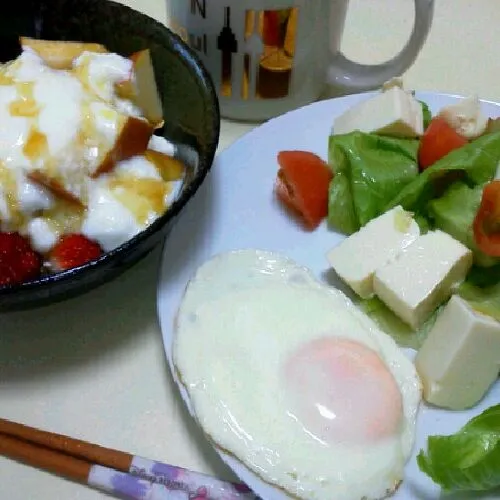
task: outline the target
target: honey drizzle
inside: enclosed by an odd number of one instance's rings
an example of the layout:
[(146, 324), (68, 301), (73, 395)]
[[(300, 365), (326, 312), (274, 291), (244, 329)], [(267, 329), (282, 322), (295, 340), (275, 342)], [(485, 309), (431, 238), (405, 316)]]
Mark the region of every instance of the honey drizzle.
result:
[(85, 213), (85, 209), (77, 204), (69, 202), (61, 198), (57, 198), (53, 207), (44, 211), (44, 218), (53, 231), (58, 234), (71, 233), (80, 233)]
[(109, 187), (114, 197), (132, 213), (137, 221), (141, 225), (145, 225), (148, 221), (152, 212), (158, 215), (163, 213), (165, 209), (165, 199), (168, 192), (169, 186), (161, 180), (149, 178), (139, 178), (129, 175), (117, 175), (109, 179)]
[(31, 129), (25, 144), (24, 143), (23, 151), (24, 155), (28, 158), (33, 162), (46, 159), (48, 156), (48, 144), (46, 135), (39, 131), (35, 125), (32, 125)]
[(0, 70), (0, 85), (7, 86), (13, 85), (15, 83), (14, 82), (13, 78), (7, 75), (3, 70), (3, 67), (1, 72)]
[(17, 182), (15, 172), (9, 169), (4, 163), (0, 161), (0, 185), (3, 189), (10, 217), (10, 227), (11, 225), (13, 230), (21, 226), (25, 221), (22, 213), (20, 210), (19, 201), (17, 195)]
[(39, 105), (34, 98), (34, 82), (22, 82), (16, 83), (16, 87), (18, 96), (16, 100), (12, 101), (9, 106), (9, 111), (12, 117), (16, 117), (37, 118), (40, 111)]
[(14, 85), (15, 81), (15, 79), (10, 75), (12, 74), (8, 74), (10, 69), (11, 70), (14, 66), (15, 68), (16, 61), (13, 61), (2, 64), (0, 64), (0, 85), (9, 86)]

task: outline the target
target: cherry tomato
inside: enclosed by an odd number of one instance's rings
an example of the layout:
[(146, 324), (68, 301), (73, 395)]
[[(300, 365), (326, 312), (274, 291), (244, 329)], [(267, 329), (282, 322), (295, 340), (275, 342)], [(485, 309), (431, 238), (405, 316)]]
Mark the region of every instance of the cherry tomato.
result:
[(488, 255), (495, 257), (500, 257), (500, 180), (496, 180), (489, 183), (484, 187), (482, 197), (481, 203), (473, 223), (473, 231), (476, 244), (481, 251)]
[(468, 143), (468, 140), (456, 132), (447, 122), (444, 118), (438, 116), (432, 119), (424, 134), (421, 139), (418, 155), (420, 169), (424, 170), (429, 167), (452, 151), (462, 147)]
[(283, 151), (278, 154), (278, 162), (280, 166), (275, 186), (277, 196), (283, 203), (301, 216), (307, 228), (312, 229), (316, 228), (327, 214), (328, 210), (328, 196), (329, 184), (333, 177), (333, 173), (328, 164), (315, 154), (304, 151)]

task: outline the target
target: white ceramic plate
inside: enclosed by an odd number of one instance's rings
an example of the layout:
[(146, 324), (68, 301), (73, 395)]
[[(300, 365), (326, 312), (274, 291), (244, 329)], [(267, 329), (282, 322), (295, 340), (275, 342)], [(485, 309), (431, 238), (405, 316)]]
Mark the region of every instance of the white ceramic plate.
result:
[[(273, 186), (277, 170), (276, 154), (282, 150), (295, 149), (311, 151), (326, 159), (329, 134), (334, 118), (364, 98), (369, 94), (360, 94), (316, 103), (278, 117), (255, 129), (218, 156), (212, 169), (200, 190), (184, 211), (165, 244), (158, 289), (158, 310), (164, 346), (172, 370), (173, 320), (187, 283), (198, 266), (215, 254), (230, 250), (245, 248), (256, 248), (281, 252), (310, 268), (321, 279), (328, 268), (324, 254), (344, 237), (328, 230), (325, 224), (312, 233), (305, 232), (280, 208), (273, 195)], [(407, 465), (405, 480), (393, 499), (440, 499), (440, 490), (416, 467), (415, 454), (425, 446), (428, 434), (451, 434), (484, 409), (500, 402), (500, 382), (479, 405), (471, 411), (451, 412), (427, 408), (423, 403), (419, 416), (414, 454)], [(269, 486), (234, 458), (217, 450), (222, 459), (264, 500), (280, 500), (288, 498), (284, 493)], [(417, 97), (428, 103), (434, 112), (459, 99), (455, 96), (431, 93), (417, 93)], [(483, 102), (485, 113), (492, 117), (500, 116), (500, 104)], [(179, 386), (183, 398), (189, 410), (193, 414), (189, 399), (184, 389)], [(499, 498), (498, 494), (480, 498)]]

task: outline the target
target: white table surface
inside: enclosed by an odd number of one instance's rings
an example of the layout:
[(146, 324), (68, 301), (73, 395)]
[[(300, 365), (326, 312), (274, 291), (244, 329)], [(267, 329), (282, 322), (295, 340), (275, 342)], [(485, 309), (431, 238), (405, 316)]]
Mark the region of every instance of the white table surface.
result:
[[(0, 416), (166, 462), (228, 478), (231, 474), (201, 437), (186, 413), (172, 383), (166, 363), (156, 316), (156, 281), (160, 252), (156, 251), (121, 278), (85, 296), (41, 310), (0, 316)], [(421, 90), (434, 90), (460, 94), (478, 93), (483, 98), (500, 101), (500, 66), (498, 55), (500, 44), (500, 7), (497, 0), (436, 0), (435, 20), (427, 43), (413, 67), (404, 75), (407, 86)], [(389, 58), (401, 47), (412, 27), (413, 0), (352, 0), (342, 47), (346, 54), (362, 62), (379, 61)], [(0, 458), (0, 498), (12, 500), (97, 500), (106, 496), (89, 489), (10, 461)], [(126, 3), (164, 22), (166, 15), (164, 0), (121, 0)], [(223, 121), (220, 150), (251, 129), (252, 125)]]

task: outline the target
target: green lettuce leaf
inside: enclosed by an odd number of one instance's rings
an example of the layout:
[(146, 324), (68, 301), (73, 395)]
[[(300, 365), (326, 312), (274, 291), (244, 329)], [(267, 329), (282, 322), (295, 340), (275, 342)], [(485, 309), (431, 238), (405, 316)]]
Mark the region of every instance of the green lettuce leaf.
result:
[(427, 129), (427, 128), (430, 123), (432, 119), (432, 114), (429, 107), (425, 102), (421, 101), (419, 101), (422, 107), (423, 114), (423, 118), (424, 130)]
[(407, 347), (419, 350), (422, 345), (442, 308), (440, 306), (427, 321), (422, 326), (418, 331), (414, 331), (410, 326), (405, 323), (397, 316), (378, 298), (374, 297), (369, 299), (360, 299), (358, 305), (362, 311), (370, 317), (379, 327), (383, 331), (392, 337), (400, 347)]
[(403, 188), (418, 176), (417, 156), (419, 141), (415, 139), (404, 139), (368, 134), (357, 131), (347, 134), (329, 136), (329, 162), (335, 172), (335, 176), (331, 183), (329, 193), (329, 210), (328, 219), (330, 226), (346, 234), (351, 234), (371, 220), (386, 211), (385, 207)]
[(500, 404), (488, 409), (478, 416), (474, 418), (455, 434), (448, 436), (432, 436), (428, 437), (427, 454), (422, 449), (417, 458), (418, 467), (447, 492), (466, 491), (484, 491), (500, 487)]
[(424, 211), (429, 201), (440, 196), (447, 187), (456, 180), (461, 179), (470, 186), (482, 185), (492, 179), (495, 175), (500, 158), (500, 131), (491, 134), (485, 135), (462, 147), (453, 151), (424, 171), (410, 183), (405, 186), (388, 204), (384, 211), (388, 210), (398, 205), (402, 205), (405, 209), (421, 213)]
[(449, 234), (454, 238), (462, 243), (474, 252), (475, 265), (486, 267), (500, 263), (498, 259), (488, 256), (478, 249), (475, 243), (472, 228), (474, 219), (481, 201), (483, 188), (479, 186), (470, 187), (463, 182), (457, 181), (450, 186), (441, 197), (431, 201), (428, 206), (428, 215), (432, 220), (435, 227)]
[(356, 216), (353, 197), (351, 192), (349, 179), (345, 172), (340, 171), (336, 174), (330, 185), (329, 191), (328, 220), (329, 225), (333, 227), (342, 233), (347, 234), (351, 234), (355, 232), (359, 229), (359, 222)]
[(500, 281), (490, 286), (482, 288), (473, 284), (468, 280), (461, 284), (457, 291), (457, 292), (462, 298), (468, 302), (473, 309), (481, 313), (492, 317), (498, 321), (500, 321)]
[(483, 288), (488, 287), (497, 283), (500, 282), (500, 264), (487, 268), (481, 267), (474, 265), (469, 272), (467, 276), (467, 281), (469, 284)]

